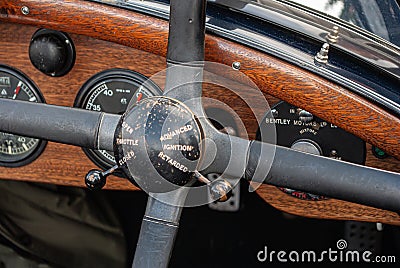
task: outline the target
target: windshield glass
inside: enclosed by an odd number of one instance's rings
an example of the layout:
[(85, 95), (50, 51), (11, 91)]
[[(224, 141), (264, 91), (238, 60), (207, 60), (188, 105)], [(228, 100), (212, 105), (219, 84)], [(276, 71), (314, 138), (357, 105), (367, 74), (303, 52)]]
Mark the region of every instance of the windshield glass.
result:
[[(288, 4), (294, 3), (306, 9), (312, 9), (343, 20), (377, 35), (399, 46), (400, 44), (400, 11), (398, 2), (395, 0), (278, 0), (279, 2), (290, 3)], [(259, 3), (266, 5), (271, 1), (269, 0), (255, 0)]]

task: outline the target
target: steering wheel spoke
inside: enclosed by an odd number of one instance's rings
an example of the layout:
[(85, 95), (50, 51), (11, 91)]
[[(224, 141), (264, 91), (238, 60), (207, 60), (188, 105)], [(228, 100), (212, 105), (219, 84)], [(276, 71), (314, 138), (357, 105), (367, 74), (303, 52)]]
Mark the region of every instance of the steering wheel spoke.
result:
[[(167, 60), (168, 66), (164, 96), (171, 97), (183, 102), (193, 99), (199, 99), (202, 94), (202, 85), (201, 83), (203, 78), (205, 37), (205, 12), (206, 0), (189, 0), (191, 1), (172, 0), (170, 3), (170, 15)], [(192, 108), (200, 107), (197, 102)]]
[(140, 232), (137, 246), (132, 267), (167, 267), (169, 262), (179, 225), (179, 221), (185, 200), (188, 192), (188, 188), (181, 188), (178, 190), (173, 192), (163, 193), (152, 193), (149, 195), (147, 205)]
[(23, 101), (6, 99), (0, 98), (0, 130), (4, 132), (16, 134), (36, 138), (93, 149), (113, 150), (114, 137), (114, 133), (120, 118), (119, 115), (95, 112), (82, 109), (58, 106), (50, 105), (42, 103), (34, 103)]
[(169, 63), (166, 73), (166, 83), (163, 95), (180, 101), (190, 108), (194, 114), (198, 115), (199, 117), (203, 115), (203, 110), (201, 101), (202, 91), (202, 87), (203, 69), (204, 67), (202, 63), (184, 64), (173, 64)]
[[(236, 137), (228, 137), (224, 134), (213, 140), (219, 145), (218, 150), (226, 153), (217, 153), (218, 156), (206, 171), (220, 173), (229, 176), (239, 176), (257, 184), (264, 183), (303, 191), (384, 209), (396, 212), (400, 212), (400, 175), (398, 174), (325, 157), (314, 155), (275, 145), (256, 141), (250, 141)], [(227, 143), (231, 149), (230, 153), (226, 151)]]

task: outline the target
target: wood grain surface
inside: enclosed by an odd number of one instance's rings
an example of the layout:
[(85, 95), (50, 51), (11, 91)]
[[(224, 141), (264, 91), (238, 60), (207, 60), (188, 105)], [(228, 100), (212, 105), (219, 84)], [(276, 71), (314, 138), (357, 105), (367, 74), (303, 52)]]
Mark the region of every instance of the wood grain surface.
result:
[[(14, 66), (33, 78), (43, 92), (48, 103), (71, 106), (78, 90), (85, 80), (99, 71), (114, 67), (126, 68), (137, 71), (149, 76), (163, 69), (165, 65), (168, 26), (167, 22), (127, 11), (84, 1), (35, 1), (9, 1), (0, 4), (0, 20), (66, 31), (71, 34), (77, 48), (77, 61), (73, 70), (63, 78), (50, 78), (37, 71), (30, 65), (27, 50), (30, 37), (36, 28), (5, 24), (1, 25), (0, 33), (1, 39), (0, 48), (4, 46), (8, 50), (0, 50), (0, 62)], [(299, 68), (265, 54), (214, 36), (208, 35), (206, 39), (206, 59), (230, 66), (234, 60), (241, 62), (241, 71), (253, 80), (270, 102), (276, 101), (271, 95), (303, 108), (385, 150), (395, 157), (400, 158), (400, 119), (341, 87)], [(39, 180), (70, 185), (83, 185), (83, 176), (93, 165), (85, 157), (79, 148), (64, 145), (62, 146), (50, 143), (44, 154), (35, 162), (25, 167), (16, 169), (0, 169), (2, 178), (20, 179), (29, 174), (39, 171), (36, 178), (32, 175), (27, 176), (27, 180)], [(270, 186), (263, 186), (258, 192), (266, 201), (288, 213), (312, 217), (376, 221), (399, 224), (400, 218), (397, 214), (335, 200), (315, 202), (300, 201), (289, 196)], [(242, 119), (252, 139), (257, 127), (256, 117), (262, 116), (262, 107), (257, 107), (253, 112), (240, 101), (240, 96), (228, 93), (224, 88), (214, 87), (205, 87), (205, 94), (228, 104)], [(375, 159), (369, 152), (367, 159), (368, 165), (399, 172), (398, 160), (393, 158), (382, 160)], [(108, 188), (135, 189), (117, 178), (113, 178), (107, 185)], [(47, 173), (39, 170), (51, 165), (60, 175), (56, 175), (50, 180)], [(29, 6), (31, 13), (25, 17), (19, 9), (24, 5)], [(71, 173), (61, 171), (74, 166), (79, 166)], [(226, 76), (237, 80), (237, 75), (227, 72)], [(96, 40), (89, 37), (110, 41), (114, 43)], [(246, 86), (240, 85), (245, 90)]]

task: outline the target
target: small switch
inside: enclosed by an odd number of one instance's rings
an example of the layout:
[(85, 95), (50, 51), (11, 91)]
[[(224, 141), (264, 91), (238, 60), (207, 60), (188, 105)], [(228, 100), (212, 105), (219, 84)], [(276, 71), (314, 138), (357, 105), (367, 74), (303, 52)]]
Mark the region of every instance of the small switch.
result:
[(299, 118), (302, 122), (306, 123), (312, 121), (313, 119), (313, 115), (305, 110), (300, 110), (299, 113)]

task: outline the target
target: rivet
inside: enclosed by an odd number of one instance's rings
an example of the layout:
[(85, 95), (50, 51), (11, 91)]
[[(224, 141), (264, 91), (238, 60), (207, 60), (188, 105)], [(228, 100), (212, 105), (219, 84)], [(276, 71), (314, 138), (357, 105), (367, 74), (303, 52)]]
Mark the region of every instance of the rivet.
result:
[(23, 6), (21, 9), (22, 14), (24, 15), (28, 15), (30, 11), (28, 7), (27, 6)]
[(239, 62), (233, 62), (232, 64), (232, 68), (235, 70), (239, 70), (241, 66), (241, 63)]

